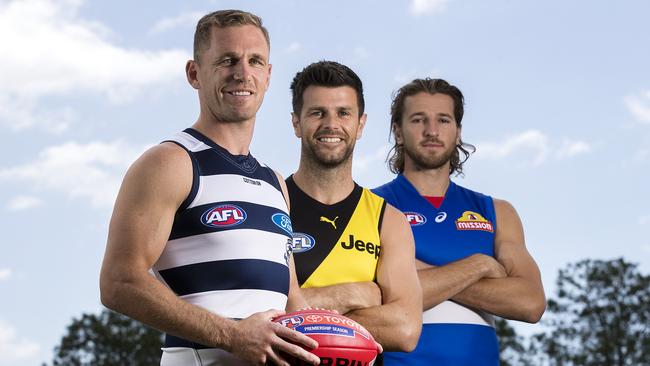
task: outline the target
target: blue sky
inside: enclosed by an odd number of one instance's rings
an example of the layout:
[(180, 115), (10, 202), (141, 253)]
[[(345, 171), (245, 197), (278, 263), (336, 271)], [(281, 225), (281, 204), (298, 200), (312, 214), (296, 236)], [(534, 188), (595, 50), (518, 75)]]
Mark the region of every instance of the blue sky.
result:
[[(142, 151), (194, 122), (199, 111), (195, 92), (185, 81), (184, 66), (191, 53), (193, 28), (200, 15), (219, 8), (240, 8), (260, 14), (271, 34), (272, 83), (258, 117), (251, 152), (287, 177), (298, 167), (299, 143), (291, 131), (289, 84), (294, 74), (310, 62), (324, 59), (340, 61), (354, 69), (365, 83), (368, 124), (355, 152), (354, 175), (359, 184), (374, 187), (392, 178), (384, 163), (388, 145), (388, 111), (392, 91), (415, 77), (442, 77), (460, 87), (466, 97), (463, 139), (479, 148), (467, 163), (466, 176), (454, 180), (468, 187), (512, 202), (524, 223), (528, 248), (540, 264), (547, 293), (552, 294), (558, 268), (583, 258), (623, 258), (640, 264), (644, 273), (650, 271), (650, 240), (645, 230), (650, 224), (648, 189), (650, 181), (650, 53), (648, 45), (650, 4), (645, 1), (481, 1), (477, 0), (329, 1), (168, 1), (0, 0), (0, 221), (3, 234), (0, 251), (0, 365), (32, 365), (51, 360), (52, 352), (73, 316), (100, 310), (98, 278), (113, 201), (125, 170)], [(516, 325), (523, 334), (536, 331), (535, 326)]]

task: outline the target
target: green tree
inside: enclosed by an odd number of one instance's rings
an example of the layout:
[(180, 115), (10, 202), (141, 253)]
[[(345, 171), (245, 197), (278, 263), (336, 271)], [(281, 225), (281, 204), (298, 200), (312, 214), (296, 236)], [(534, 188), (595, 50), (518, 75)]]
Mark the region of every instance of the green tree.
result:
[(531, 349), (535, 350), (533, 364), (539, 365), (562, 366), (582, 365), (587, 366), (599, 366), (650, 365), (650, 277), (639, 272), (636, 264), (627, 262), (621, 258), (607, 261), (586, 259), (570, 265), (560, 271), (557, 281), (557, 298), (549, 300), (543, 324), (548, 330), (531, 338)]
[(162, 332), (149, 328), (134, 320), (118, 313), (108, 310), (103, 310), (99, 315), (93, 314), (82, 314), (81, 319), (73, 319), (60, 343), (55, 349), (55, 355), (53, 365), (80, 366), (92, 365), (97, 366), (117, 366), (128, 365), (133, 366), (156, 365), (160, 363), (161, 348), (163, 339)]
[(507, 319), (496, 318), (495, 326), (497, 335), (499, 341), (500, 355), (500, 366), (514, 366), (522, 364), (522, 358), (526, 349), (524, 345), (523, 337), (517, 334), (514, 328), (509, 325)]

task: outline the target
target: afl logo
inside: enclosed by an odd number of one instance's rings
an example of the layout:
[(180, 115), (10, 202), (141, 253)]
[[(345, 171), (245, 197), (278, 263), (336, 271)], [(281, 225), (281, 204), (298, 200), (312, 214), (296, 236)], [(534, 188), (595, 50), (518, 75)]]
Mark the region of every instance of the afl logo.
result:
[(425, 224), (427, 220), (425, 216), (420, 214), (416, 212), (405, 212), (404, 214), (407, 219), (407, 220), (411, 226), (417, 226)]
[(228, 227), (238, 225), (242, 223), (246, 220), (247, 216), (246, 212), (241, 208), (235, 205), (226, 204), (214, 207), (205, 212), (201, 217), (201, 222), (208, 227)]
[(288, 318), (280, 320), (279, 323), (286, 327), (291, 328), (297, 327), (298, 326), (302, 324), (304, 320), (302, 317), (298, 316), (293, 316)]
[(315, 244), (315, 241), (313, 237), (309, 235), (304, 233), (294, 232), (292, 242), (292, 253), (300, 253), (305, 252), (313, 248)]
[(272, 215), (272, 220), (276, 226), (277, 226), (290, 235), (292, 235), (292, 226), (291, 222), (290, 217), (283, 213), (277, 213)]

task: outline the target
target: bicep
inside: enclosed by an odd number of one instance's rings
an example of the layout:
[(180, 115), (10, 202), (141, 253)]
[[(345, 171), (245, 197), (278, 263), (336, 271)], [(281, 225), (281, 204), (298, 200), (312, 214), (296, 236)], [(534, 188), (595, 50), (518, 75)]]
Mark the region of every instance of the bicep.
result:
[(495, 237), (495, 257), (504, 267), (508, 276), (521, 277), (525, 277), (536, 273), (539, 277), (539, 269), (525, 246), (525, 242), (523, 226), (519, 217), (516, 211), (512, 205), (506, 201), (494, 199), (497, 221)]
[(174, 147), (158, 145), (147, 152), (131, 166), (124, 179), (117, 198), (110, 225), (105, 260), (111, 270), (120, 269), (126, 271), (148, 269), (158, 258), (164, 248), (169, 236), (175, 212), (190, 191), (192, 177), (191, 164), (186, 153), (170, 150)]
[(382, 248), (378, 266), (377, 281), (381, 289), (384, 303), (387, 303), (403, 297), (407, 297), (419, 290), (419, 283), (416, 270), (414, 239), (410, 228), (403, 214), (393, 207), (387, 204), (381, 231), (381, 244)]

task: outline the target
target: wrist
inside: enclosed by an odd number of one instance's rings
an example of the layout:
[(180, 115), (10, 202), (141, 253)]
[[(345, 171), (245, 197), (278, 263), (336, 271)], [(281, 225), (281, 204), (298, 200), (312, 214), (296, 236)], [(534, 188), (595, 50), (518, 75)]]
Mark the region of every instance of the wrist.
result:
[(210, 336), (210, 344), (216, 347), (227, 351), (232, 352), (235, 340), (238, 339), (237, 335), (239, 332), (239, 321), (226, 318), (217, 318), (213, 323)]

